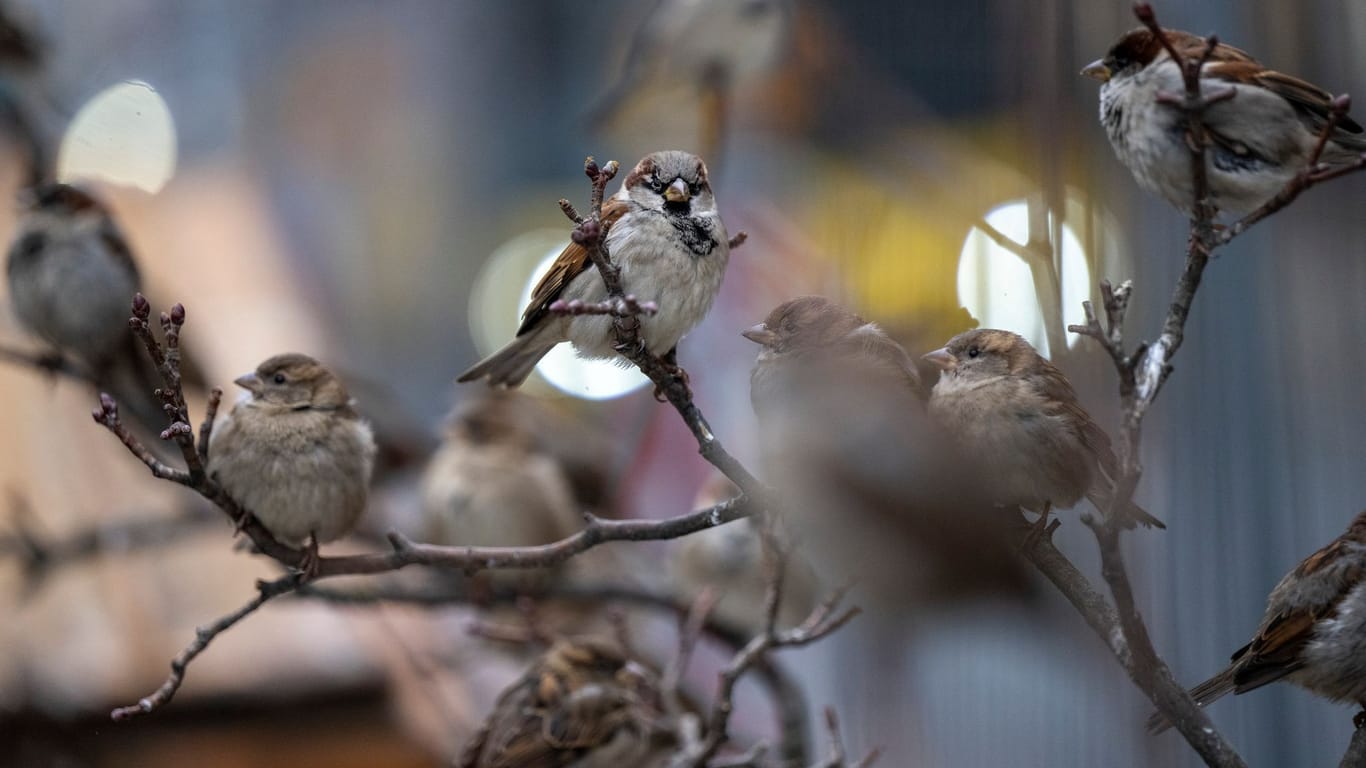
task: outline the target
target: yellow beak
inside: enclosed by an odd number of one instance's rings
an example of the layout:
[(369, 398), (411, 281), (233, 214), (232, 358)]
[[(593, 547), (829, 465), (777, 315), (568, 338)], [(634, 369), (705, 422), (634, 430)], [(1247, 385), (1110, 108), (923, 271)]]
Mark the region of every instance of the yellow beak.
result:
[(680, 203), (690, 201), (691, 194), (687, 184), (683, 179), (677, 178), (667, 188), (664, 195), (667, 202), (674, 203)]
[(1088, 65), (1081, 70), (1080, 74), (1094, 79), (1103, 83), (1108, 81), (1113, 74), (1108, 66), (1104, 64), (1103, 60), (1098, 60)]

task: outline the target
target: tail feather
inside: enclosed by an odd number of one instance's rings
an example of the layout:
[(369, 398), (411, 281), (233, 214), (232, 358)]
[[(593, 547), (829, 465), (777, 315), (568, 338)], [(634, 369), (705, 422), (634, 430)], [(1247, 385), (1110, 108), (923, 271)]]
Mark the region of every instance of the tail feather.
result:
[(546, 338), (546, 334), (533, 331), (516, 338), (506, 346), (473, 366), (458, 377), (457, 381), (462, 383), (487, 378), (490, 386), (515, 388), (521, 385), (538, 363), (561, 339)]
[[(1203, 707), (1233, 691), (1234, 687), (1234, 668), (1230, 666), (1215, 676), (1189, 690), (1191, 696), (1199, 706)], [(1156, 735), (1163, 732), (1173, 726), (1161, 711), (1152, 713), (1147, 721), (1147, 729), (1150, 734)]]
[[(1166, 525), (1159, 519), (1149, 513), (1137, 504), (1130, 502), (1125, 510), (1126, 522), (1125, 528), (1134, 528), (1136, 523), (1151, 528), (1166, 529)], [(1094, 490), (1087, 494), (1087, 498), (1102, 512), (1108, 512), (1111, 501), (1110, 493)]]

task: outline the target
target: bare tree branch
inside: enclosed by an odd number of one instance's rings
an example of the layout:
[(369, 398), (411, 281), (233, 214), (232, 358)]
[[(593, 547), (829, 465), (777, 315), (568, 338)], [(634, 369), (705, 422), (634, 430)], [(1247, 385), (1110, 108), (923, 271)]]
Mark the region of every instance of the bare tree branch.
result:
[(116, 722), (151, 713), (171, 700), (182, 684), (188, 664), (202, 653), (216, 637), (253, 613), (269, 600), (292, 591), (298, 587), (301, 582), (299, 574), (291, 574), (275, 581), (257, 583), (257, 595), (242, 607), (207, 626), (198, 628), (194, 640), (171, 661), (171, 674), (158, 689), (134, 705), (117, 708), (111, 712), (111, 718)]

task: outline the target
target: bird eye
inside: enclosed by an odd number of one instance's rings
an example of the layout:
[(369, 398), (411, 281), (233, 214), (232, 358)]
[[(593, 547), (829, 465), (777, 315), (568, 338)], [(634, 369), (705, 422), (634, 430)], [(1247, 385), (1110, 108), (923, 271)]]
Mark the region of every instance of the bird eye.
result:
[(647, 186), (653, 191), (660, 194), (664, 189), (665, 185), (656, 177), (652, 177)]
[(691, 196), (695, 196), (699, 194), (701, 190), (701, 185), (697, 182), (693, 182), (688, 185)]
[(977, 346), (973, 346), (969, 348), (967, 353), (969, 358), (977, 358), (980, 354), (980, 350)]
[(286, 377), (284, 373), (277, 372), (273, 377), (273, 382), (276, 384), (284, 384), (286, 381)]

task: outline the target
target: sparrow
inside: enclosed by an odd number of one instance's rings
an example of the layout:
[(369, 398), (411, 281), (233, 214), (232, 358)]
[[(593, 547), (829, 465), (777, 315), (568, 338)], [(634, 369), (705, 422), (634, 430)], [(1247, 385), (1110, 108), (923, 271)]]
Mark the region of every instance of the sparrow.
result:
[(307, 542), (307, 554), (316, 562), (318, 544), (338, 539), (351, 531), (365, 508), (376, 447), (370, 426), (360, 418), (343, 382), (311, 356), (291, 353), (273, 356), (233, 382), (243, 390), (229, 415), (214, 428), (211, 436), (208, 472), (232, 498), (253, 515), (281, 542), (295, 547)]
[[(548, 544), (576, 533), (582, 526), (583, 519), (568, 477), (554, 457), (541, 450), (534, 425), (522, 419), (521, 412), (531, 398), (512, 392), (496, 391), (459, 403), (449, 419), (444, 440), (431, 459), (420, 482), (425, 541), (448, 546), (526, 546)], [(475, 578), (486, 585), (494, 583), (517, 587), (555, 577), (557, 568), (480, 572)]]
[(637, 96), (674, 85), (685, 85), (705, 94), (708, 89), (726, 90), (770, 68), (778, 59), (790, 29), (793, 15), (790, 0), (658, 0), (631, 40), (621, 74), (591, 110), (591, 120), (598, 125), (610, 120)]
[[(929, 417), (958, 443), (960, 449), (979, 458), (985, 474), (982, 480), (997, 504), (1022, 507), (1041, 514), (1040, 525), (1044, 525), (1051, 507), (1070, 508), (1084, 496), (1107, 514), (1119, 465), (1107, 435), (1082, 407), (1068, 379), (1019, 334), (996, 329), (976, 329), (956, 335), (942, 348), (926, 354), (924, 359), (942, 369), (929, 398)], [(1137, 522), (1152, 527), (1166, 528), (1162, 522), (1131, 502), (1124, 512), (1127, 528)]]
[[(678, 540), (670, 566), (670, 581), (686, 599), (695, 599), (704, 589), (711, 588), (718, 594), (712, 614), (728, 625), (743, 629), (750, 635), (761, 632), (766, 594), (768, 589), (760, 532), (754, 518), (744, 518), (726, 524), (702, 530)], [(781, 626), (796, 626), (816, 607), (818, 584), (815, 573), (798, 552), (789, 552), (785, 571), (779, 621)], [(718, 473), (703, 486), (694, 502), (694, 509), (704, 509), (739, 495), (739, 488)]]
[[(1201, 73), (1201, 94), (1207, 98), (1231, 89), (1234, 97), (1211, 104), (1202, 116), (1210, 139), (1206, 154), (1207, 179), (1213, 205), (1221, 211), (1243, 216), (1267, 202), (1305, 168), (1329, 114), (1332, 95), (1311, 83), (1265, 68), (1243, 50), (1219, 43)], [(1159, 95), (1184, 96), (1185, 90), (1180, 70), (1152, 31), (1142, 27), (1124, 34), (1103, 58), (1083, 68), (1082, 74), (1101, 81), (1099, 117), (1118, 159), (1128, 167), (1141, 187), (1159, 195), (1188, 215), (1194, 208), (1190, 157), (1180, 109), (1159, 102)], [(1332, 165), (1355, 162), (1366, 149), (1366, 135), (1359, 124), (1343, 115), (1330, 135), (1319, 161)], [(1182, 57), (1200, 58), (1206, 46), (1206, 39), (1180, 30), (1164, 30), (1169, 40)]]
[[(660, 151), (643, 158), (625, 179), (619, 191), (602, 206), (602, 222), (609, 254), (620, 269), (624, 292), (659, 305), (656, 315), (639, 317), (640, 337), (651, 354), (671, 356), (679, 340), (706, 316), (719, 290), (729, 257), (729, 241), (712, 193), (705, 164), (699, 157), (683, 151)], [(584, 245), (570, 243), (535, 288), (515, 340), (462, 374), (457, 381), (466, 382), (486, 378), (493, 387), (516, 387), (524, 381), (541, 358), (558, 343), (570, 341), (581, 356), (592, 358), (617, 358), (612, 317), (604, 315), (559, 316), (549, 311), (550, 304), (561, 299), (592, 303), (606, 300), (606, 289)]]
[(784, 519), (795, 546), (817, 574), (835, 584), (852, 578), (870, 591), (869, 597), (899, 611), (969, 595), (1017, 596), (1030, 582), (995, 508), (979, 491), (974, 464), (928, 419), (918, 369), (910, 355), (874, 323), (823, 297), (805, 296), (786, 301), (742, 335), (761, 346), (751, 376), (751, 399), (758, 423), (762, 468), (783, 501)]
[[(1241, 694), (1283, 679), (1331, 700), (1355, 702), (1366, 709), (1366, 510), (1356, 516), (1345, 533), (1301, 562), (1281, 579), (1269, 595), (1266, 612), (1251, 641), (1233, 653), (1230, 666), (1189, 691), (1191, 696), (1202, 707), (1229, 693)], [(1148, 719), (1148, 730), (1156, 735), (1171, 726), (1164, 716), (1157, 712)]]
[(610, 643), (594, 639), (559, 640), (499, 697), (494, 710), (454, 764), (459, 768), (608, 768), (653, 765), (669, 747), (670, 735), (659, 728), (658, 692), (654, 674)]
[(46, 183), (21, 191), (21, 216), (7, 254), (8, 293), (12, 309), (21, 326), (53, 347), (57, 358), (69, 356), (85, 367), (96, 387), (109, 392), (147, 428), (159, 433), (169, 423), (151, 393), (162, 384), (129, 329), (132, 299), (141, 287), (139, 271), (127, 241), (107, 207), (88, 192), (68, 184)]

